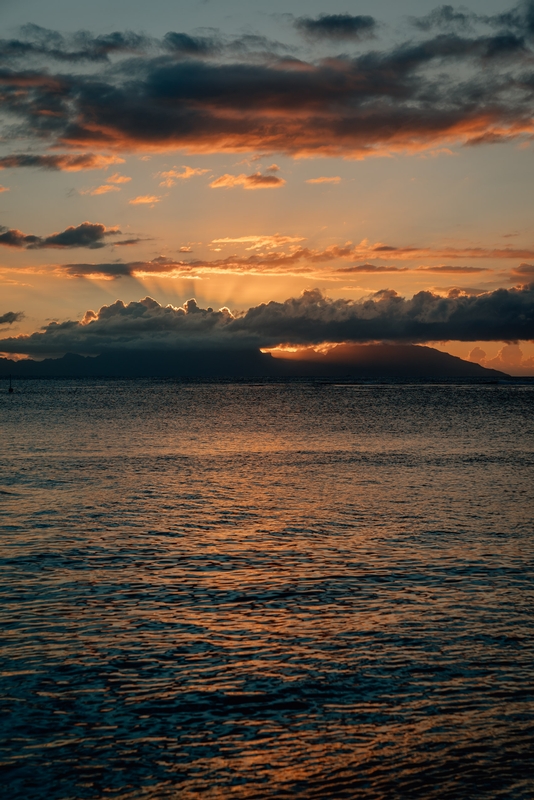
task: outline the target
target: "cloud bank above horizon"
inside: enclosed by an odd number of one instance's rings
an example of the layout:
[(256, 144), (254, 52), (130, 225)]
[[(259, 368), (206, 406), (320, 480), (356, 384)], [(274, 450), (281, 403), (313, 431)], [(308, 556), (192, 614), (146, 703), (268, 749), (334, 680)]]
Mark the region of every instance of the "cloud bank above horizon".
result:
[[(81, 321), (51, 322), (35, 333), (0, 339), (0, 353), (39, 356), (61, 355), (68, 352), (95, 355), (111, 350), (163, 350), (273, 348), (281, 345), (306, 346), (344, 342), (359, 343), (382, 342), (412, 344), (440, 341), (502, 341), (515, 342), (534, 339), (534, 283), (520, 288), (501, 289), (478, 296), (450, 296), (445, 298), (423, 290), (407, 300), (391, 290), (383, 290), (362, 301), (329, 299), (318, 290), (304, 291), (300, 297), (280, 302), (263, 303), (238, 314), (226, 309), (201, 308), (193, 298), (180, 307), (164, 306), (149, 297), (125, 304), (120, 300), (102, 307), (98, 312), (88, 310)], [(19, 317), (12, 312), (8, 312), (0, 318), (10, 324)]]

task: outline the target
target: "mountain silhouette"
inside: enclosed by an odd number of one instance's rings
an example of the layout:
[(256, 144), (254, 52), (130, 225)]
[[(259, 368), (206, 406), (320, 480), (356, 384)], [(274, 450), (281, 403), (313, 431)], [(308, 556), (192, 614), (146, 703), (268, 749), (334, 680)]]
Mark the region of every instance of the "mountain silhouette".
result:
[(37, 361), (31, 359), (15, 361), (7, 358), (0, 359), (0, 377), (29, 378), (221, 378), (342, 378), (353, 379), (407, 378), (430, 379), (479, 378), (496, 379), (508, 377), (505, 373), (489, 369), (430, 347), (411, 345), (374, 344), (370, 345), (337, 345), (325, 354), (302, 350), (300, 357), (280, 358), (254, 349), (234, 350), (141, 351), (121, 350), (109, 350), (97, 356), (83, 356), (69, 353), (60, 358)]

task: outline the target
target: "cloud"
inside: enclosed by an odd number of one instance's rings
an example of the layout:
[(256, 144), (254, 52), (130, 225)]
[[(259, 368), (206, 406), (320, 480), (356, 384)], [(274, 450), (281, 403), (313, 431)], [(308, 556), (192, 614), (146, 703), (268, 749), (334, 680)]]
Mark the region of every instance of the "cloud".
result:
[(8, 324), (10, 325), (22, 319), (24, 315), (23, 312), (14, 312), (10, 311), (0, 315), (0, 325), (4, 325)]
[(22, 25), (19, 38), (0, 40), (0, 60), (11, 62), (21, 59), (25, 61), (40, 58), (65, 62), (100, 62), (109, 60), (109, 56), (119, 54), (128, 55), (145, 52), (149, 49), (152, 43), (148, 37), (130, 32), (116, 32), (95, 36), (85, 31), (82, 31), (65, 36), (55, 31), (32, 24)]
[(488, 271), (484, 268), (464, 266), (439, 265), (441, 266), (422, 266), (418, 267), (418, 271), (446, 274), (474, 274)]
[(385, 266), (378, 266), (371, 264), (364, 264), (362, 265), (358, 265), (339, 268), (335, 271), (340, 274), (367, 273), (371, 274), (376, 273), (392, 273), (409, 271), (409, 268), (405, 267)]
[(488, 368), (504, 371), (513, 375), (534, 375), (534, 357), (529, 357), (525, 358), (523, 352), (518, 344), (507, 344), (500, 349), (496, 357), (492, 358), (488, 358), (486, 352), (481, 348), (477, 346), (469, 353), (468, 359)]
[(534, 264), (522, 263), (518, 267), (512, 268), (510, 271), (511, 281), (519, 278), (527, 282), (534, 282)]
[(237, 237), (231, 237), (217, 238), (212, 240), (212, 244), (222, 245), (231, 244), (245, 244), (249, 245), (246, 249), (250, 250), (267, 248), (271, 249), (287, 245), (293, 246), (305, 240), (304, 237), (289, 236), (276, 233), (273, 235), (253, 235)]
[(332, 184), (338, 184), (341, 180), (341, 176), (333, 176), (331, 177), (324, 176), (316, 178), (308, 179), (305, 182), (309, 184), (323, 184), (327, 183)]
[[(472, 246), (458, 247), (447, 247), (399, 246), (377, 242), (373, 244), (363, 239), (358, 245), (354, 246), (353, 253), (355, 258), (362, 259), (385, 258), (389, 260), (412, 260), (422, 258), (457, 259), (464, 258), (492, 260), (534, 258), (534, 248), (495, 247), (497, 248)], [(476, 268), (452, 267), (446, 266), (442, 267), (422, 267), (421, 269), (436, 272), (444, 272), (451, 271), (455, 272), (470, 271)]]
[(534, 3), (530, 0), (522, 0), (516, 6), (507, 12), (490, 15), (484, 15), (464, 10), (459, 11), (450, 5), (443, 5), (433, 10), (425, 16), (417, 18), (412, 16), (411, 23), (418, 29), (426, 32), (435, 29), (443, 31), (455, 31), (460, 32), (473, 30), (481, 24), (500, 31), (501, 39), (514, 32), (530, 38), (534, 35)]
[[(345, 54), (314, 60), (281, 55), (281, 45), (251, 36), (215, 47), (187, 34), (171, 34), (159, 41), (117, 33), (102, 38), (79, 34), (80, 50), (93, 59), (90, 70), (54, 69), (48, 58), (51, 46), (72, 60), (71, 40), (53, 32), (30, 32), (28, 42), (33, 60), (8, 61), (19, 45), (11, 47), (0, 76), (3, 113), (11, 119), (6, 141), (17, 141), (22, 134), (41, 147), (118, 151), (279, 152), (294, 156), (338, 156), (358, 158), (400, 152), (434, 151), (453, 145), (481, 145), (534, 137), (534, 85), (529, 72), (534, 53), (534, 2), (520, 4), (507, 13), (473, 19), (474, 30), (461, 28), (457, 12), (440, 12), (436, 34), (434, 22), (423, 19), (414, 38), (378, 49), (367, 49), (351, 58)], [(372, 18), (342, 14), (300, 19), (301, 29), (321, 36), (324, 45), (350, 33), (353, 37), (375, 29)], [(457, 27), (453, 30), (444, 29), (446, 18)], [(106, 62), (113, 52), (113, 68)], [(257, 47), (271, 48), (261, 55)]]
[(16, 229), (8, 229), (3, 226), (0, 229), (0, 245), (16, 248), (20, 248), (29, 247), (38, 243), (41, 241), (39, 236), (24, 234), (20, 231)]
[[(75, 227), (71, 225), (63, 231), (44, 237), (24, 233), (16, 229), (8, 229), (0, 226), (0, 245), (16, 248), (29, 250), (51, 248), (57, 249), (80, 248), (99, 249), (111, 243), (107, 239), (121, 234), (121, 231), (115, 228), (106, 228), (103, 224), (97, 223), (84, 222)], [(133, 243), (139, 240), (130, 240), (126, 241), (112, 242), (116, 245), (121, 245)]]
[(239, 186), (249, 190), (276, 188), (285, 185), (286, 181), (273, 175), (266, 175), (259, 173), (255, 173), (251, 175), (242, 174), (238, 175), (225, 174), (215, 179), (209, 184), (210, 188), (232, 188)]
[(143, 196), (138, 196), (130, 200), (128, 204), (135, 205), (154, 205), (159, 202), (160, 202), (161, 198), (160, 196), (148, 195), (141, 195)]
[(120, 191), (120, 188), (116, 186), (108, 184), (104, 184), (94, 188), (81, 191), (80, 194), (85, 195), (96, 196), (112, 192)]
[(131, 177), (123, 175), (117, 172), (105, 179), (108, 183), (117, 184), (123, 184), (127, 183), (131, 181)]
[(97, 170), (106, 169), (113, 164), (124, 163), (124, 159), (117, 156), (98, 155), (87, 153), (85, 154), (38, 155), (32, 154), (16, 154), (8, 156), (0, 157), (0, 169), (26, 167), (73, 172), (85, 170)]
[[(135, 274), (138, 266), (140, 272), (142, 265), (146, 267), (150, 262), (145, 265), (141, 262), (124, 263), (118, 262), (93, 264), (87, 263), (67, 264), (56, 267), (56, 271), (71, 277), (81, 278), (110, 279), (131, 276)], [(145, 268), (144, 272), (150, 271)]]
[(423, 17), (418, 18), (412, 17), (411, 21), (414, 26), (420, 30), (427, 31), (434, 29), (463, 31), (471, 29), (474, 22), (478, 21), (481, 18), (470, 12), (458, 11), (450, 5), (442, 5)]
[(222, 46), (220, 41), (215, 37), (210, 37), (192, 36), (185, 33), (174, 32), (170, 32), (165, 35), (163, 42), (164, 45), (173, 55), (182, 57), (193, 56), (199, 57), (212, 56), (221, 52)]
[(0, 193), (6, 192), (10, 191), (10, 188), (2, 185), (0, 185)]
[(364, 15), (353, 16), (345, 13), (343, 14), (323, 14), (316, 18), (302, 17), (295, 21), (295, 25), (299, 31), (312, 38), (316, 38), (340, 40), (360, 40), (374, 35), (377, 24), (373, 17)]
[(200, 176), (210, 171), (208, 169), (194, 168), (187, 166), (183, 166), (181, 172), (178, 172), (176, 168), (166, 171), (158, 173), (158, 176), (164, 179), (159, 185), (162, 186), (171, 187), (175, 185), (177, 180), (187, 180), (194, 176)]
[[(205, 274), (296, 275), (335, 281), (350, 275), (413, 272), (426, 272), (440, 275), (476, 275), (488, 272), (487, 268), (458, 265), (420, 266), (401, 266), (390, 263), (378, 264), (363, 260), (366, 253), (377, 260), (396, 261), (416, 260), (421, 254), (434, 258), (444, 255), (440, 249), (410, 247), (406, 248), (370, 244), (365, 240), (357, 246), (348, 241), (343, 245), (330, 245), (322, 250), (303, 246), (304, 237), (275, 234), (215, 238), (209, 245), (212, 251), (219, 253), (225, 248), (236, 245), (245, 249), (246, 255), (232, 254), (215, 258), (199, 258), (186, 261), (161, 256), (151, 261), (130, 262), (119, 267), (114, 263), (109, 269), (107, 264), (58, 265), (52, 268), (58, 273), (65, 272), (70, 276), (117, 277), (128, 275), (139, 277), (150, 274), (172, 277), (200, 277)], [(534, 268), (528, 264), (522, 264), (509, 272), (511, 282), (520, 278), (525, 282), (534, 282)], [(481, 250), (475, 247), (476, 258), (511, 258), (518, 254), (507, 251)], [(485, 290), (478, 288), (452, 287), (450, 291), (458, 295), (467, 293), (480, 294)], [(449, 247), (446, 255), (459, 258), (473, 252), (473, 248), (461, 249), (451, 252)], [(182, 253), (192, 252), (190, 246), (179, 248)], [(344, 266), (338, 262), (353, 262)], [(118, 242), (125, 245), (131, 242)]]
[[(161, 256), (149, 261), (137, 261), (122, 263), (106, 263), (53, 265), (50, 269), (57, 274), (64, 274), (70, 277), (102, 278), (107, 279), (128, 276), (142, 278), (148, 275), (157, 275), (163, 277), (199, 277), (205, 274), (229, 274), (296, 275), (321, 276), (320, 270), (300, 263), (305, 255), (313, 259), (312, 251), (298, 250), (292, 253), (270, 253), (259, 255), (254, 254), (242, 257), (234, 255), (213, 260), (197, 259), (189, 261), (178, 260)], [(180, 248), (180, 252), (191, 252), (191, 248)], [(389, 272), (398, 271), (394, 268), (380, 270)]]
[(312, 345), (331, 342), (377, 342), (422, 343), (430, 341), (516, 341), (534, 339), (534, 284), (520, 289), (502, 289), (476, 296), (442, 297), (423, 290), (407, 300), (391, 290), (383, 290), (364, 300), (329, 299), (318, 290), (306, 291), (299, 297), (280, 302), (271, 301), (234, 314), (225, 309), (200, 308), (194, 299), (180, 307), (162, 306), (151, 298), (125, 304), (120, 300), (95, 312), (89, 310), (82, 321), (52, 322), (39, 332), (0, 339), (0, 352), (34, 355), (48, 355), (69, 352), (97, 354), (113, 349), (177, 350), (181, 349), (248, 347), (272, 348), (281, 345)]
[(86, 31), (79, 31), (67, 35), (29, 23), (20, 28), (18, 38), (0, 39), (0, 62), (5, 64), (28, 63), (47, 61), (69, 62), (85, 67), (100, 64), (108, 65), (122, 57), (130, 58), (150, 55), (159, 56), (163, 53), (175, 60), (198, 58), (206, 59), (233, 54), (247, 55), (265, 52), (270, 53), (288, 51), (287, 46), (258, 35), (250, 34), (226, 36), (212, 29), (209, 36), (193, 35), (183, 32), (169, 31), (161, 40), (129, 31), (124, 32), (116, 31), (108, 34), (94, 35)]

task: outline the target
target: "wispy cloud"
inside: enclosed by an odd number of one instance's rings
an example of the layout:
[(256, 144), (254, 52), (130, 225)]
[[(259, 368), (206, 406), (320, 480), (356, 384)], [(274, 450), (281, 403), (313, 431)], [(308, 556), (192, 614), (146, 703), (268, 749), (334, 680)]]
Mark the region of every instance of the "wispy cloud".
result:
[(307, 179), (305, 183), (312, 184), (338, 184), (341, 180), (341, 176), (322, 176), (315, 178)]
[(129, 205), (149, 205), (153, 206), (161, 201), (161, 196), (149, 195), (141, 195), (129, 200)]
[(168, 187), (173, 187), (177, 181), (187, 180), (195, 176), (200, 176), (205, 174), (211, 170), (208, 169), (194, 168), (187, 166), (183, 166), (180, 172), (175, 168), (171, 170), (165, 171), (158, 173), (159, 177), (163, 178), (163, 181), (158, 185)]
[(430, 272), (444, 274), (475, 274), (487, 271), (487, 268), (465, 266), (443, 265), (437, 266), (421, 266), (417, 268), (417, 271)]
[(250, 250), (266, 248), (270, 249), (282, 247), (286, 245), (293, 246), (304, 241), (304, 237), (282, 235), (277, 233), (272, 235), (252, 235), (237, 237), (231, 237), (217, 238), (212, 240), (212, 244), (220, 245), (235, 244), (249, 245), (245, 248)]
[(117, 184), (123, 184), (127, 183), (131, 181), (131, 177), (123, 175), (117, 172), (105, 179), (108, 183)]
[[(417, 264), (419, 258), (440, 260), (445, 253), (448, 258), (472, 258), (491, 261), (517, 259), (529, 253), (534, 257), (534, 251), (529, 249), (456, 248), (400, 247), (369, 243), (366, 239), (356, 245), (350, 242), (340, 245), (334, 244), (321, 249), (305, 246), (303, 237), (278, 234), (270, 235), (252, 235), (237, 237), (219, 237), (208, 243), (211, 251), (220, 255), (214, 258), (175, 259), (161, 256), (151, 261), (135, 261), (125, 264), (72, 264), (55, 267), (56, 271), (75, 277), (107, 276), (116, 278), (128, 275), (139, 277), (156, 274), (163, 277), (198, 277), (208, 274), (289, 275), (336, 281), (354, 275), (400, 274), (401, 273), (468, 276), (490, 274), (490, 267), (459, 264)], [(534, 281), (534, 266), (524, 262), (509, 271), (510, 280)], [(225, 255), (229, 247), (245, 253), (241, 255), (235, 252)], [(191, 253), (191, 247), (180, 247), (180, 253)]]
[(96, 196), (106, 194), (112, 192), (116, 192), (120, 191), (120, 188), (114, 185), (104, 184), (97, 187), (90, 189), (80, 191), (80, 194), (85, 195)]
[(250, 190), (279, 188), (285, 185), (286, 181), (274, 175), (267, 175), (259, 173), (255, 173), (250, 175), (243, 174), (237, 175), (225, 174), (215, 179), (209, 184), (211, 188), (229, 188), (240, 187)]

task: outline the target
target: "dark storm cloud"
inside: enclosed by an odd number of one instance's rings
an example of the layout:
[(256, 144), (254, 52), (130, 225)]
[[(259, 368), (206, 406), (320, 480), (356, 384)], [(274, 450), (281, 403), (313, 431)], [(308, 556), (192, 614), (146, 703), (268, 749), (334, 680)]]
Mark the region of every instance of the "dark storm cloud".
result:
[(24, 315), (23, 312), (14, 312), (10, 311), (0, 315), (0, 325), (13, 324), (13, 323), (22, 319)]
[(359, 40), (373, 35), (377, 25), (373, 17), (365, 15), (358, 15), (354, 16), (344, 13), (342, 14), (323, 14), (316, 18), (302, 17), (295, 21), (296, 28), (309, 37), (339, 40)]
[[(280, 56), (280, 45), (256, 36), (237, 37), (233, 41), (173, 32), (157, 42), (115, 33), (105, 37), (77, 35), (88, 53), (96, 53), (92, 68), (54, 72), (45, 60), (40, 68), (36, 60), (0, 64), (0, 108), (9, 124), (3, 140), (24, 134), (53, 147), (97, 148), (107, 151), (185, 149), (193, 151), (276, 151), (290, 154), (357, 156), (390, 151), (415, 151), (449, 142), (472, 144), (499, 142), (534, 134), (534, 52), (531, 33), (534, 29), (534, 3), (530, 2), (493, 17), (474, 19), (475, 30), (462, 28), (457, 12), (446, 6), (434, 14), (435, 25), (423, 20), (421, 37), (382, 50), (372, 49), (351, 58), (343, 55), (310, 62)], [(306, 20), (317, 29), (348, 30), (361, 18), (340, 14)], [(49, 31), (34, 33), (32, 41), (44, 50), (68, 47), (63, 38)], [(114, 53), (113, 68), (98, 62)], [(437, 25), (437, 35), (427, 35), (425, 31)], [(456, 21), (456, 27), (446, 29), (445, 20)]]
[(503, 289), (475, 296), (452, 294), (445, 298), (426, 291), (420, 292), (410, 299), (405, 299), (391, 290), (383, 290), (362, 301), (328, 299), (318, 290), (304, 292), (300, 297), (281, 302), (272, 301), (252, 308), (243, 313), (233, 314), (227, 309), (200, 308), (195, 300), (190, 300), (182, 307), (162, 306), (151, 298), (125, 305), (121, 300), (101, 308), (98, 312), (88, 311), (81, 322), (52, 323), (34, 334), (0, 339), (0, 352), (45, 355), (72, 352), (83, 354), (125, 349), (167, 350), (209, 348), (273, 347), (280, 344), (311, 345), (327, 342), (366, 342), (381, 341), (405, 343), (422, 343), (430, 341), (513, 341), (534, 339), (534, 284), (521, 288)]
[[(70, 226), (63, 231), (44, 237), (24, 233), (16, 229), (8, 229), (0, 226), (0, 245), (22, 249), (45, 249), (49, 248), (56, 249), (82, 248), (97, 249), (104, 247), (109, 244), (108, 237), (113, 237), (122, 234), (119, 230), (106, 228), (103, 224), (97, 223), (84, 222), (77, 226)], [(131, 240), (112, 242), (117, 245), (134, 244), (139, 240)]]

